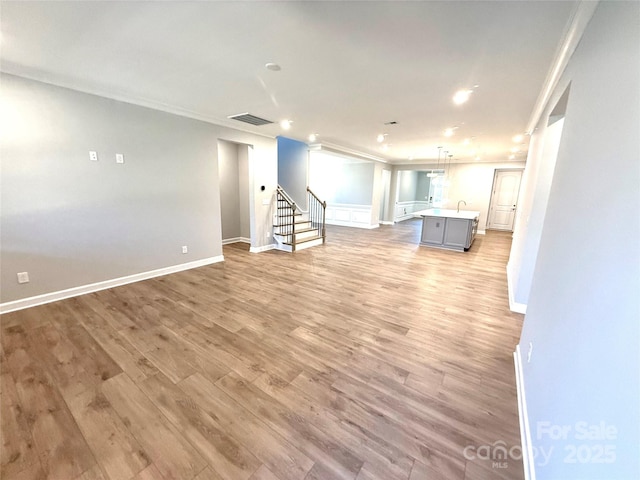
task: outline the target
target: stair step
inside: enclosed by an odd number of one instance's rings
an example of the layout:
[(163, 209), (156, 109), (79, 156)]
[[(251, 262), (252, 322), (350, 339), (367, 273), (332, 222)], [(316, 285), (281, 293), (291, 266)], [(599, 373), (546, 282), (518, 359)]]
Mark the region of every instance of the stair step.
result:
[[(322, 236), (314, 236), (302, 239), (301, 239), (296, 242), (296, 245), (298, 245), (302, 243), (310, 242), (315, 240), (322, 239)], [(292, 245), (292, 243), (290, 242), (282, 242), (286, 245)]]

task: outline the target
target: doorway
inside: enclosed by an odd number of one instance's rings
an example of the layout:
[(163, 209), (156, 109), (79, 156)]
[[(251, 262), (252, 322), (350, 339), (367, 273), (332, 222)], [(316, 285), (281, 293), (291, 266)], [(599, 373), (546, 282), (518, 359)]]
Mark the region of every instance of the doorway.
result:
[(513, 229), (522, 174), (522, 169), (498, 169), (495, 171), (487, 224), (488, 229), (508, 231), (513, 231)]
[(391, 175), (391, 170), (382, 170), (382, 189), (381, 202), (379, 210), (379, 223), (384, 224), (392, 224), (393, 222), (389, 221), (385, 221), (388, 215), (390, 195)]
[(251, 244), (249, 173), (249, 145), (235, 143), (222, 140), (218, 140), (218, 166), (220, 193), (222, 244), (241, 242)]

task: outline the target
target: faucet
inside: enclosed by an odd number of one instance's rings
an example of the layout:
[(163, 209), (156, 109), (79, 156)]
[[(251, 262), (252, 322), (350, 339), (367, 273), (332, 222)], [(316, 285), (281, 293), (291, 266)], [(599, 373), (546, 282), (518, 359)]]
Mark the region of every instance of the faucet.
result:
[(467, 201), (461, 200), (459, 202), (458, 200), (457, 209), (457, 213), (461, 212), (460, 211), (460, 203), (464, 203), (465, 207), (467, 205), (466, 202)]

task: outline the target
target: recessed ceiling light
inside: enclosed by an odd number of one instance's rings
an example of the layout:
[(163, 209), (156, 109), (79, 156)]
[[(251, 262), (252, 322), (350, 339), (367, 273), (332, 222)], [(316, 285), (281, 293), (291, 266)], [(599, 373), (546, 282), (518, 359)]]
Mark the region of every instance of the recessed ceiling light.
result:
[(317, 140), (318, 134), (314, 133), (313, 133), (309, 135), (308, 138), (309, 141), (314, 142)]
[(468, 101), (471, 93), (474, 91), (470, 90), (458, 90), (453, 97), (453, 102), (458, 105), (462, 104)]
[(270, 62), (265, 64), (265, 68), (272, 71), (280, 71), (281, 69), (280, 65), (279, 65), (275, 63)]
[(514, 136), (512, 140), (516, 143), (522, 142), (523, 138), (523, 135), (519, 134), (519, 135)]
[(290, 128), (292, 123), (294, 123), (290, 120), (286, 119), (280, 122), (280, 126), (285, 130), (291, 129)]
[(455, 128), (447, 128), (444, 132), (444, 136), (449, 137), (453, 135), (454, 133)]
[(378, 135), (376, 139), (378, 141), (376, 142), (382, 143), (387, 135), (386, 133), (382, 133)]

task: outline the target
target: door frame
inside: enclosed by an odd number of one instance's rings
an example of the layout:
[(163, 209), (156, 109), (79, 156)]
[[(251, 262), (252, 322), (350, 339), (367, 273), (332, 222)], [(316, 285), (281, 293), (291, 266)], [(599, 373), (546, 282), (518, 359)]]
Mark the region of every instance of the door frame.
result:
[[(513, 232), (518, 205), (519, 196), (522, 184), (522, 176), (524, 172), (524, 167), (516, 167), (512, 168), (498, 168), (494, 170), (494, 175), (492, 184), (491, 189), (489, 205), (487, 213), (487, 220), (485, 229), (488, 230), (505, 231), (509, 231)], [(515, 172), (517, 171), (521, 172), (520, 183), (518, 187), (518, 193), (515, 210), (514, 211), (514, 221), (511, 227), (511, 230), (505, 230), (493, 228), (489, 226), (490, 224), (492, 210), (493, 204), (495, 200), (495, 190), (497, 177), (499, 173), (504, 172)]]

